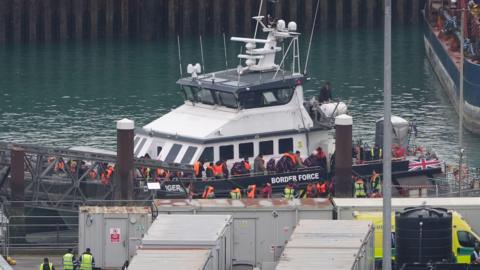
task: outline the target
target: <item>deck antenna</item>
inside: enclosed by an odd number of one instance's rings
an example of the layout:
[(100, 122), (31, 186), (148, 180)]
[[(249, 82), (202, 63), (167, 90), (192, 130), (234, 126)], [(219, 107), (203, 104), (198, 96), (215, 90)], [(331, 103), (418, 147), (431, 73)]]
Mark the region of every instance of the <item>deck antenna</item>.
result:
[(314, 30), (315, 28), (318, 11), (319, 5), (320, 0), (317, 0), (316, 9), (311, 32), (310, 37), (307, 53), (306, 61), (305, 63), (304, 74), (306, 74), (307, 70), (310, 53), (313, 36)]
[(181, 54), (180, 43), (179, 35), (177, 35), (177, 39), (178, 53), (179, 65), (180, 77), (183, 77), (182, 68)]
[[(254, 36), (253, 39), (255, 39), (257, 34), (259, 23), (259, 21), (257, 20), (255, 28)], [(261, 0), (260, 3), (260, 4), (257, 16), (260, 16), (261, 15), (261, 11), (263, 4), (263, 0)]]
[(224, 50), (225, 64), (225, 68), (228, 68), (227, 51), (226, 42), (226, 37), (224, 32), (223, 34), (223, 40)]
[(203, 72), (206, 73), (206, 68), (204, 62), (205, 64), (204, 60), (203, 47), (202, 35), (200, 35), (199, 40), (200, 38), (200, 42), (201, 56), (202, 62)]

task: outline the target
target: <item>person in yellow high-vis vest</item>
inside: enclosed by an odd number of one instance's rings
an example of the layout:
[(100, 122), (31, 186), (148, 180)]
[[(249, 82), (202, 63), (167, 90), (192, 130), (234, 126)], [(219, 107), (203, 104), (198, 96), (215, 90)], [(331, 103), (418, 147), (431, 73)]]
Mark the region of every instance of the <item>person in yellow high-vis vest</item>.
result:
[(52, 263), (50, 263), (48, 258), (44, 258), (44, 262), (40, 264), (39, 270), (55, 270), (55, 268)]
[(66, 270), (74, 270), (75, 268), (75, 257), (73, 253), (73, 248), (72, 250), (71, 248), (66, 251), (68, 252), (64, 254), (62, 258), (63, 265), (63, 269)]
[(93, 256), (90, 251), (90, 248), (87, 248), (85, 252), (80, 256), (80, 270), (92, 270), (95, 263), (95, 261)]

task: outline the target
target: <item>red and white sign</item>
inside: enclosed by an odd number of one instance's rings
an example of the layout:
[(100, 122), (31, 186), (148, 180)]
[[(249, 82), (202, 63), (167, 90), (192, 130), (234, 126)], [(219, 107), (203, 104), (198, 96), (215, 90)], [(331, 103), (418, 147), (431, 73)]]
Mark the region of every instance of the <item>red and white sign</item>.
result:
[(110, 228), (110, 239), (111, 243), (120, 243), (120, 228)]

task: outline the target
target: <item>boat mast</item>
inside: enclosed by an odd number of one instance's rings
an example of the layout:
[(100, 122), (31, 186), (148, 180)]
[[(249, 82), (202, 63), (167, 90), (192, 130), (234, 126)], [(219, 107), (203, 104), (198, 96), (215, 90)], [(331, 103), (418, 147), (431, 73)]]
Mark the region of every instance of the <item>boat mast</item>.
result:
[(392, 153), (391, 148), (392, 139), (391, 114), (391, 0), (385, 0), (384, 45), (384, 105), (383, 150), (384, 148), (383, 155), (383, 261), (382, 270), (391, 270), (391, 244), (392, 240), (391, 235), (391, 157)]

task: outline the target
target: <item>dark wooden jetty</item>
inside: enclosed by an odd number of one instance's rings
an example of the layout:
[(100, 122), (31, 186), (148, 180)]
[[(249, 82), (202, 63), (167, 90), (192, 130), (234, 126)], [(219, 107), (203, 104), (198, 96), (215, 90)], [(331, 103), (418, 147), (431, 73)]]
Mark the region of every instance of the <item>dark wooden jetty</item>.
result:
[[(229, 34), (250, 33), (253, 28), (252, 16), (257, 14), (260, 0), (0, 0), (0, 43), (7, 42), (64, 40), (69, 39), (89, 39), (119, 37), (129, 37), (150, 40), (170, 35), (199, 33), (197, 34), (216, 34), (225, 33)], [(319, 29), (325, 28), (370, 27), (381, 25), (383, 16), (383, 0), (319, 0), (320, 4), (317, 23)], [(295, 20), (304, 33), (311, 28), (317, 0), (279, 0), (274, 4), (266, 0), (263, 14), (271, 14), (288, 21)], [(393, 8), (394, 23), (417, 23), (425, 0), (395, 0)]]

